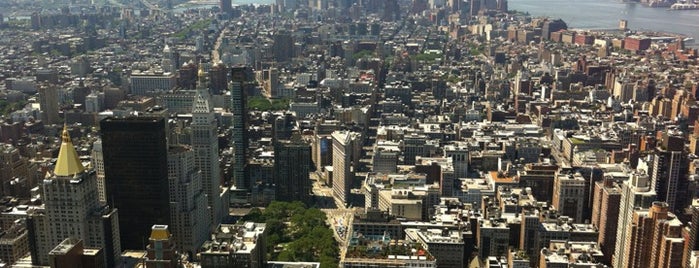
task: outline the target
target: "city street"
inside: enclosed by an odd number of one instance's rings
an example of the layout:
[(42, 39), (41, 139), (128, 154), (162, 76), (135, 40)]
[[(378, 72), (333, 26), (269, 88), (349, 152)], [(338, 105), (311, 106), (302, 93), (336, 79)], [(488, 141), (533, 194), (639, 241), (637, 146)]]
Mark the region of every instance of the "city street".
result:
[(332, 189), (324, 184), (316, 173), (311, 173), (311, 178), (313, 181), (313, 192), (317, 202), (318, 207), (327, 215), (327, 223), (332, 229), (340, 250), (340, 260), (344, 259), (345, 253), (352, 231), (352, 225), (354, 218), (354, 214), (357, 208), (345, 208), (344, 205), (334, 199), (332, 193)]

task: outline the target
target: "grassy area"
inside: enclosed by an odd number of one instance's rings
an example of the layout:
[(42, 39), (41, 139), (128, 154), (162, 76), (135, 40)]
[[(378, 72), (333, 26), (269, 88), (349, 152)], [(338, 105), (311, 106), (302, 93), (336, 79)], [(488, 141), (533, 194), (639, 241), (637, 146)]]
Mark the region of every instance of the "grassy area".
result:
[(0, 114), (7, 116), (8, 115), (14, 111), (18, 110), (24, 107), (27, 103), (27, 101), (11, 102), (6, 101), (8, 100), (0, 100)]
[(419, 54), (412, 56), (413, 59), (417, 61), (433, 62), (436, 61), (438, 59), (442, 58), (442, 56), (441, 54), (431, 53), (430, 54), (426, 53), (423, 53)]
[(288, 99), (273, 99), (271, 100), (264, 97), (258, 96), (253, 97), (249, 97), (247, 101), (247, 105), (248, 109), (252, 110), (261, 111), (270, 111), (285, 110), (289, 108), (289, 104), (290, 100)]
[(193, 32), (200, 31), (205, 29), (210, 25), (213, 20), (214, 19), (204, 19), (191, 24), (184, 29), (174, 34), (173, 37), (179, 38), (182, 39), (186, 38), (192, 34)]
[[(279, 202), (275, 201), (262, 211), (256, 208), (252, 210), (241, 221), (266, 222), (267, 242), (267, 251), (269, 255), (269, 260), (288, 261), (321, 262), (321, 268), (337, 268), (338, 262), (339, 248), (332, 231), (326, 223), (326, 214), (316, 208), (307, 208), (302, 202)], [(283, 245), (283, 249), (274, 251), (276, 245)]]
[(570, 140), (571, 144), (576, 145), (584, 144), (585, 142), (584, 140), (576, 138), (571, 137)]
[(353, 59), (357, 60), (363, 58), (372, 57), (374, 54), (374, 52), (369, 50), (362, 50), (358, 52), (357, 52), (352, 55)]

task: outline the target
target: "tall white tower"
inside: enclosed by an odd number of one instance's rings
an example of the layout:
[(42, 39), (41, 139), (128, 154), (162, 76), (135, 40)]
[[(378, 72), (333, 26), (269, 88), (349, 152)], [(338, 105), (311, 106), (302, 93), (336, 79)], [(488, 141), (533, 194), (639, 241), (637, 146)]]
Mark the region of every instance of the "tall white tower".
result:
[(191, 257), (196, 253), (199, 248), (208, 238), (211, 224), (210, 211), (207, 202), (207, 195), (204, 193), (202, 185), (202, 174), (199, 169), (194, 166), (195, 159), (193, 150), (189, 146), (179, 145), (174, 145), (169, 147), (168, 154), (168, 175), (170, 188), (171, 220), (170, 226), (175, 243), (178, 250), (189, 253)]
[(104, 165), (104, 160), (102, 148), (102, 144), (101, 140), (98, 140), (93, 143), (91, 154), (91, 161), (92, 165), (95, 169), (98, 189), (99, 200), (102, 204), (106, 204), (106, 191)]
[(199, 75), (199, 81), (196, 94), (192, 108), (192, 134), (191, 143), (194, 154), (194, 162), (196, 167), (201, 170), (202, 176), (203, 188), (208, 197), (208, 204), (211, 209), (211, 221), (212, 227), (218, 226), (228, 209), (227, 202), (222, 202), (221, 193), (221, 173), (219, 163), (219, 151), (217, 133), (217, 123), (211, 106), (208, 92), (204, 82), (206, 75), (200, 66)]
[(44, 214), (38, 213), (31, 216), (35, 220), (30, 220), (30, 227), (35, 234), (34, 239), (30, 244), (36, 245), (36, 253), (32, 255), (33, 263), (47, 265), (49, 252), (54, 247), (60, 244), (64, 239), (71, 237), (83, 240), (86, 247), (102, 248), (105, 253), (105, 267), (114, 267), (121, 255), (121, 249), (119, 237), (119, 227), (117, 210), (100, 204), (96, 177), (96, 173), (93, 169), (87, 170), (80, 161), (67, 130), (64, 128), (62, 135), (62, 142), (54, 171), (48, 174), (42, 184), (43, 192), (42, 197), (45, 207)]

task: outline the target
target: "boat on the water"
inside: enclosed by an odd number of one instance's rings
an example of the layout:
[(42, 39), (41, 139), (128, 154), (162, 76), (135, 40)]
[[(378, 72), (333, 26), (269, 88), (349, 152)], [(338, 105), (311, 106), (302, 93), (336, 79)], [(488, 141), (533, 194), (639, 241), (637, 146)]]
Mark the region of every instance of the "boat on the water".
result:
[(669, 9), (670, 10), (695, 10), (699, 9), (699, 4), (695, 3), (676, 3), (672, 5), (671, 5)]

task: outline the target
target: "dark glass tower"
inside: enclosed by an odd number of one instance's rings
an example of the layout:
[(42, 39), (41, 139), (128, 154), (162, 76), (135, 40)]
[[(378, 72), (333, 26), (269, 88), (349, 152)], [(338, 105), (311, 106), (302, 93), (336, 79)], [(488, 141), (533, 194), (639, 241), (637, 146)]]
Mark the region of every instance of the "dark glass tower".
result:
[(311, 200), (311, 181), (309, 177), (311, 158), (311, 146), (298, 138), (290, 140), (284, 140), (276, 142), (274, 155), (275, 159), (274, 170), (274, 181), (276, 185), (276, 200), (283, 201), (301, 201), (309, 204)]
[(170, 214), (166, 131), (164, 118), (152, 117), (131, 117), (129, 118), (106, 118), (100, 122), (103, 150), (107, 201), (111, 206), (120, 209), (119, 225), (123, 226), (120, 233), (122, 248), (127, 249), (145, 249), (153, 224), (170, 224)]
[(246, 178), (247, 154), (248, 143), (247, 132), (247, 112), (246, 105), (247, 101), (246, 94), (246, 89), (252, 76), (250, 68), (238, 66), (231, 69), (231, 105), (230, 110), (233, 114), (232, 131), (231, 136), (232, 146), (234, 150), (233, 182), (237, 189), (249, 189), (253, 186), (249, 183)]

